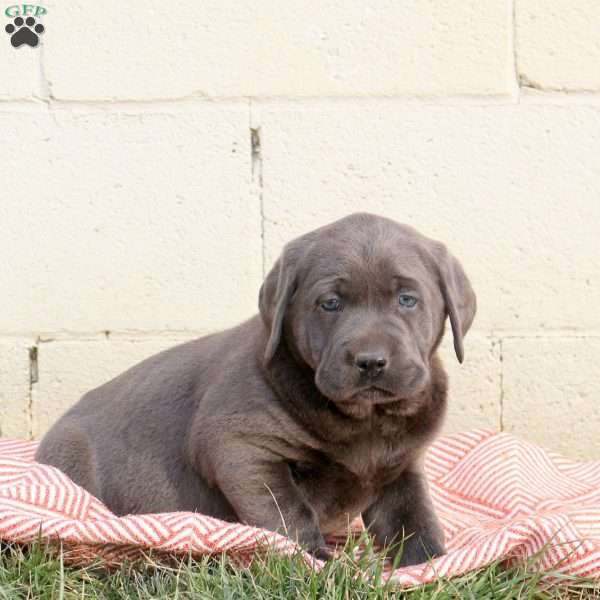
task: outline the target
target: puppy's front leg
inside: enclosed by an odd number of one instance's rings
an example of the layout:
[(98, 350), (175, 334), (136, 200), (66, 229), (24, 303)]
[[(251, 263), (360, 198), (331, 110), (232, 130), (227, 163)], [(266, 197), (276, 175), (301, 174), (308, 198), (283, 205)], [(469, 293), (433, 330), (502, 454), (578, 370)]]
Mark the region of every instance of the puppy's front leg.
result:
[(227, 455), (221, 459), (215, 469), (216, 482), (242, 522), (287, 535), (318, 558), (326, 559), (330, 557), (325, 547), (325, 542), (319, 528), (318, 518), (315, 511), (303, 496), (293, 479), (289, 465), (279, 456), (273, 455), (264, 449), (251, 446), (228, 446)]
[(443, 532), (432, 507), (424, 475), (414, 471), (407, 470), (396, 480), (384, 488), (379, 497), (363, 514), (365, 524), (381, 545), (399, 544), (405, 538), (399, 565), (404, 566), (421, 563), (445, 553)]

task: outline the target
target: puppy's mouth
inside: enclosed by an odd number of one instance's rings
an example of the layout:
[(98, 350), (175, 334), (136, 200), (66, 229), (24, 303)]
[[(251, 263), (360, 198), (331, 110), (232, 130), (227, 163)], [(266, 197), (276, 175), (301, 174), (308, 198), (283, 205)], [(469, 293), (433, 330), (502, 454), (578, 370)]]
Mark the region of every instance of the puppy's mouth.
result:
[(376, 404), (385, 404), (397, 401), (400, 399), (397, 395), (385, 389), (375, 386), (371, 386), (371, 387), (363, 389), (350, 397), (346, 402)]

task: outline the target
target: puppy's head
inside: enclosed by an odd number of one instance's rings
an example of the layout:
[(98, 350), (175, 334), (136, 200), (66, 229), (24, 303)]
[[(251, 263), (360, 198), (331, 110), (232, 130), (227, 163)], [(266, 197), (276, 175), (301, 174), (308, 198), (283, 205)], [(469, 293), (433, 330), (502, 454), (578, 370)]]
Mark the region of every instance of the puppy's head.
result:
[(442, 338), (446, 316), (450, 319), (457, 359), (463, 361), (463, 338), (472, 323), (476, 308), (475, 295), (461, 266), (440, 243), (431, 240), (409, 227), (384, 218), (366, 214), (355, 214), (309, 233), (289, 243), (262, 286), (259, 301), (261, 314), (269, 333), (264, 362), (270, 362), (283, 338), (296, 358), (313, 368), (317, 389), (349, 416), (366, 415), (372, 405), (395, 403), (395, 411), (408, 415), (417, 411), (431, 378), (431, 358)]

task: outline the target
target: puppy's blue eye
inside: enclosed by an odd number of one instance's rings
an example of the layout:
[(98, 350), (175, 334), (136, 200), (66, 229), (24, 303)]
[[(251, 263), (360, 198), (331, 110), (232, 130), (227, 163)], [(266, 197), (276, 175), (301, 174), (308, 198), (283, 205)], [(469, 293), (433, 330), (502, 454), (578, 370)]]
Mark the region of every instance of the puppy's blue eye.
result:
[(330, 312), (339, 311), (341, 306), (339, 300), (335, 298), (331, 298), (321, 303), (320, 307), (326, 311)]
[(407, 308), (411, 308), (415, 306), (417, 303), (418, 299), (414, 296), (407, 294), (401, 294), (399, 297), (399, 304), (403, 307)]

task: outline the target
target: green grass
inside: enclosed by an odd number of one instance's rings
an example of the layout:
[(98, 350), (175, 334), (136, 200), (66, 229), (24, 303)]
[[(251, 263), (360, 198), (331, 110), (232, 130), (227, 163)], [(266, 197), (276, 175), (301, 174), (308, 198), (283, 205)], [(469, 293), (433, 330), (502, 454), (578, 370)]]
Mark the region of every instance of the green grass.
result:
[(3, 545), (0, 560), (0, 599), (65, 600), (84, 599), (167, 599), (172, 600), (203, 599), (270, 599), (369, 600), (389, 598), (426, 599), (489, 599), (600, 598), (600, 587), (590, 582), (562, 577), (558, 585), (550, 590), (531, 562), (506, 570), (497, 565), (450, 581), (444, 580), (409, 591), (401, 591), (383, 580), (381, 561), (369, 554), (357, 561), (353, 557), (353, 549), (350, 544), (341, 555), (319, 572), (312, 569), (299, 557), (284, 558), (271, 554), (256, 559), (249, 568), (236, 567), (227, 558), (181, 559), (169, 567), (156, 565), (151, 558), (141, 567), (124, 567), (111, 573), (100, 566), (77, 568), (64, 565), (61, 553), (38, 544), (30, 548)]

